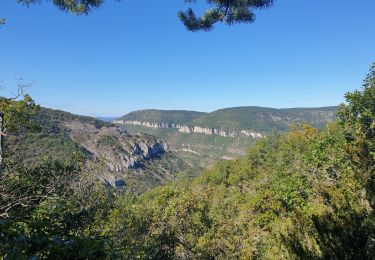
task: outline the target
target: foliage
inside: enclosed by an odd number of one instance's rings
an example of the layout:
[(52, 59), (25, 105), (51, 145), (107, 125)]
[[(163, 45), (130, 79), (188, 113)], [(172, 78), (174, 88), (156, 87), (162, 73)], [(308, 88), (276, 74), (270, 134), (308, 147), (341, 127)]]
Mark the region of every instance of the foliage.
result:
[[(47, 140), (53, 140), (43, 138), (46, 134), (56, 132), (56, 124), (44, 124), (39, 115), (43, 112), (28, 95), (23, 94), (23, 90), (19, 87), (19, 94), (13, 98), (1, 98), (0, 103), (0, 108), (4, 115), (4, 131), (6, 135), (6, 148), (7, 153), (6, 162), (3, 166), (0, 177), (0, 256), (9, 259), (21, 259), (30, 257), (45, 258), (54, 255), (61, 255), (86, 258), (101, 255), (103, 242), (98, 237), (91, 234), (95, 222), (96, 217), (109, 211), (112, 199), (110, 189), (104, 188), (103, 184), (97, 184), (97, 177), (93, 175), (87, 176), (81, 160), (83, 156), (75, 150), (71, 150), (70, 159), (55, 161), (50, 158), (30, 161), (23, 157), (16, 161), (16, 151), (21, 150), (27, 154), (28, 158), (38, 158), (38, 152), (51, 146), (52, 151), (57, 151), (57, 147), (65, 150), (68, 146), (62, 142), (48, 144)], [(50, 155), (57, 155), (50, 151)], [(41, 124), (46, 128), (40, 128)]]
[[(235, 161), (221, 161), (190, 184), (170, 185), (145, 194), (131, 202), (121, 204), (111, 213), (108, 230), (112, 237), (116, 247), (125, 251), (120, 252), (125, 258), (135, 254), (142, 258), (155, 257), (174, 259), (187, 258), (276, 258), (281, 255), (290, 258), (371, 258), (369, 254), (374, 228), (371, 223), (372, 209), (368, 208), (363, 193), (366, 185), (359, 180), (347, 160), (346, 143), (343, 130), (336, 124), (332, 124), (321, 133), (307, 125), (303, 125), (282, 136), (260, 141), (249, 153), (248, 157)], [(125, 230), (132, 230), (130, 237), (124, 237)], [(135, 222), (128, 223), (129, 215), (133, 216)]]
[(330, 123), (322, 131), (304, 123), (293, 124), (289, 132), (270, 136), (257, 142), (244, 158), (231, 161), (220, 161), (192, 180), (183, 180), (156, 188), (139, 196), (105, 187), (92, 178), (95, 169), (85, 169), (77, 158), (70, 165), (48, 161), (34, 167), (17, 165), (12, 169), (9, 164), (1, 180), (0, 256), (11, 259), (26, 258), (51, 258), (57, 256), (63, 258), (174, 259), (281, 259), (375, 259), (374, 133), (375, 75), (373, 66), (362, 90), (346, 95), (348, 104), (341, 107), (338, 122)]
[[(198, 18), (190, 7), (186, 12), (181, 11), (177, 14), (188, 30), (193, 31), (205, 30), (206, 31), (212, 29), (214, 24), (218, 22), (224, 22), (229, 25), (236, 23), (251, 23), (255, 21), (255, 17), (254, 10), (271, 7), (273, 4), (273, 0), (237, 0), (233, 1), (225, 0), (207, 0), (206, 2), (210, 7), (204, 14), (203, 16)], [(88, 14), (94, 9), (101, 7), (105, 0), (56, 0), (52, 3), (61, 10), (67, 12), (79, 15)], [(17, 2), (28, 6), (31, 4), (40, 3), (42, 0), (17, 0)], [(185, 0), (185, 2), (189, 3), (196, 2), (191, 0)]]
[[(80, 14), (88, 14), (92, 9), (100, 7), (103, 4), (104, 0), (56, 0), (52, 3), (61, 10), (64, 11), (71, 13)], [(32, 4), (40, 3), (42, 1), (38, 0), (17, 0), (17, 2), (28, 6)]]
[(18, 132), (25, 131), (29, 131), (34, 130), (39, 128), (39, 125), (32, 120), (32, 116), (35, 115), (39, 108), (28, 94), (21, 94), (14, 98), (0, 98), (0, 110), (4, 115), (3, 130), (4, 134), (14, 134)]
[[(184, 12), (180, 11), (179, 16), (181, 20), (189, 31), (196, 31), (203, 30), (208, 31), (212, 29), (214, 24), (218, 22), (224, 22), (229, 25), (236, 23), (253, 23), (255, 19), (254, 9), (259, 9), (271, 7), (273, 4), (273, 0), (237, 0), (233, 1), (225, 0), (208, 0), (207, 3), (211, 6), (201, 17), (197, 17), (193, 10), (190, 8)], [(192, 0), (185, 0), (186, 2), (191, 3), (194, 1)]]
[(356, 92), (346, 94), (346, 98), (349, 103), (348, 106), (342, 106), (340, 112), (340, 116), (342, 124), (345, 130), (347, 140), (351, 144), (352, 154), (358, 158), (351, 158), (363, 166), (364, 171), (365, 170), (373, 171), (375, 166), (375, 109), (375, 64), (374, 64), (364, 82), (364, 87), (363, 91), (354, 91)]
[(92, 177), (85, 175), (81, 165), (74, 162), (70, 164), (63, 164), (47, 160), (34, 167), (20, 166), (10, 169), (0, 176), (1, 180), (1, 196), (0, 207), (1, 211), (0, 222), (0, 255), (9, 259), (17, 259), (29, 257), (40, 258), (49, 258), (53, 256), (58, 256), (66, 258), (75, 258), (100, 257), (104, 255), (105, 239), (100, 237), (97, 227), (97, 222), (105, 217), (111, 209), (113, 198), (111, 191), (102, 184), (98, 185)]
[[(33, 100), (28, 109), (19, 102), (16, 105), (21, 107), (18, 111), (22, 118), (19, 116), (13, 117), (12, 125), (17, 124), (17, 131), (12, 131), (5, 139), (5, 149), (7, 154), (6, 163), (10, 163), (15, 164), (20, 162), (32, 165), (36, 165), (41, 159), (49, 157), (54, 160), (69, 161), (73, 154), (79, 154), (87, 159), (88, 156), (84, 149), (77, 144), (67, 135), (65, 130), (59, 125), (64, 120), (73, 120), (79, 118), (83, 121), (92, 122), (100, 126), (101, 121), (86, 117), (81, 117), (64, 112), (46, 109), (35, 105)], [(9, 105), (3, 103), (3, 107), (6, 116), (9, 115)]]
[(7, 143), (11, 143), (18, 140), (17, 136), (21, 135), (22, 133), (29, 132), (34, 132), (39, 130), (39, 126), (33, 119), (32, 121), (32, 116), (36, 114), (40, 107), (36, 105), (30, 96), (24, 93), (24, 88), (27, 86), (23, 84), (18, 84), (18, 92), (16, 96), (12, 98), (7, 98), (1, 97), (0, 100), (1, 125), (0, 134), (0, 175), (4, 164), (4, 158), (11, 157), (13, 151), (8, 152), (8, 154), (5, 154), (4, 149), (4, 138)]
[[(154, 190), (130, 201), (121, 202), (111, 214), (106, 231), (114, 240), (114, 248), (121, 249), (120, 255), (126, 258), (133, 254), (143, 258), (167, 258), (171, 259), (202, 258), (258, 258), (275, 259), (280, 257), (294, 259), (302, 258), (313, 259), (373, 259), (375, 242), (373, 182), (373, 123), (375, 118), (373, 112), (375, 100), (374, 94), (373, 75), (365, 80), (364, 89), (347, 95), (348, 105), (343, 105), (340, 111), (340, 120), (336, 123), (332, 123), (320, 131), (306, 124), (295, 124), (287, 134), (271, 136), (257, 143), (249, 152), (246, 158), (233, 161), (221, 161), (191, 182), (174, 184)], [(132, 230), (130, 237), (124, 235), (127, 230)], [(129, 215), (133, 221), (129, 222)]]

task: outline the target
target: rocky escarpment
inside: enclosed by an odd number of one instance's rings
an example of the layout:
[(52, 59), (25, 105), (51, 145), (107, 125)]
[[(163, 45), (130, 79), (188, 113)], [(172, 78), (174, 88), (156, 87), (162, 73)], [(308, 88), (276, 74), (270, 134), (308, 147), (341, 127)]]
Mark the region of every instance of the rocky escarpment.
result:
[(88, 151), (95, 157), (103, 160), (109, 171), (114, 172), (123, 172), (130, 168), (135, 168), (140, 165), (142, 161), (159, 157), (168, 151), (168, 146), (164, 141), (158, 140), (154, 137), (147, 135), (141, 135), (133, 136), (128, 134), (125, 130), (115, 126), (97, 126), (93, 124), (76, 120), (74, 121), (63, 122), (64, 129), (75, 142), (78, 143)]
[(136, 134), (142, 132), (157, 136), (169, 143), (170, 149), (180, 157), (192, 164), (196, 164), (206, 167), (216, 160), (221, 159), (237, 158), (246, 154), (247, 150), (263, 137), (279, 132), (287, 131), (292, 123), (309, 123), (318, 128), (324, 127), (327, 123), (335, 120), (335, 115), (338, 107), (304, 108), (280, 109), (249, 106), (247, 107), (236, 107), (217, 110), (209, 113), (189, 111), (167, 110), (140, 110), (129, 113), (119, 118), (115, 122), (122, 125), (129, 133)]
[(327, 123), (335, 120), (338, 107), (302, 108), (279, 109), (251, 106), (246, 107), (239, 107), (220, 109), (209, 113), (189, 111), (149, 110), (140, 110), (129, 113), (117, 119), (115, 122), (121, 124), (146, 127), (150, 128), (175, 128), (184, 133), (200, 133), (208, 135), (215, 135), (227, 137), (234, 137), (249, 136), (255, 139), (273, 133), (274, 131), (279, 132), (287, 131), (291, 124), (301, 122), (309, 123), (318, 128), (324, 127)]
[(184, 160), (180, 158), (168, 147), (167, 143), (152, 135), (135, 133), (131, 134), (121, 126), (106, 122), (90, 117), (71, 114), (63, 111), (41, 108), (33, 120), (42, 127), (40, 132), (19, 136), (17, 143), (11, 145), (13, 153), (18, 157), (13, 160), (20, 160), (24, 163), (31, 165), (37, 165), (43, 157), (69, 164), (79, 156), (85, 163), (85, 170), (105, 183), (117, 187), (125, 186), (127, 190), (137, 194), (172, 180), (181, 172), (190, 167)]
[(114, 123), (124, 125), (134, 125), (158, 129), (176, 129), (180, 132), (188, 134), (195, 133), (210, 135), (218, 135), (224, 137), (237, 137), (241, 135), (251, 137), (255, 139), (260, 138), (266, 137), (260, 133), (250, 130), (232, 131), (228, 131), (220, 129), (214, 128), (209, 128), (198, 126), (190, 126), (178, 124), (168, 123), (159, 123), (145, 122), (134, 120), (115, 120)]

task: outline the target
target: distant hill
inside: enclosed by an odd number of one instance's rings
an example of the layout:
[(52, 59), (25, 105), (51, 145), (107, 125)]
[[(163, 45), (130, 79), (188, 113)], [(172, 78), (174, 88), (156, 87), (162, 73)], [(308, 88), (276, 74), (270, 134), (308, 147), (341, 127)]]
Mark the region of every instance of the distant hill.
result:
[(339, 107), (306, 108), (301, 108), (279, 109), (260, 107), (240, 107), (221, 109), (194, 119), (190, 124), (193, 125), (198, 125), (211, 128), (221, 128), (231, 131), (247, 129), (262, 132), (269, 132), (274, 130), (279, 131), (284, 131), (288, 130), (290, 124), (294, 122), (308, 122), (317, 127), (321, 127), (336, 119), (336, 112)]
[(119, 117), (96, 117), (96, 119), (107, 122), (112, 122), (118, 118)]
[(151, 109), (147, 110), (141, 110), (132, 112), (122, 117), (118, 118), (118, 120), (132, 120), (137, 121), (157, 123), (182, 124), (188, 124), (193, 121), (193, 120), (205, 115), (207, 113), (193, 111), (175, 110), (160, 110)]
[(213, 128), (221, 130), (230, 131), (252, 130), (260, 132), (286, 131), (291, 123), (296, 122), (308, 122), (317, 127), (323, 127), (326, 123), (336, 119), (337, 106), (316, 108), (299, 108), (279, 109), (250, 106), (248, 107), (238, 107), (221, 109), (210, 113), (197, 112), (193, 111), (187, 111), (149, 110), (143, 110), (132, 112), (119, 118), (117, 120), (148, 122), (158, 124), (176, 124), (185, 125), (191, 127), (197, 126), (207, 128)]
[(244, 155), (247, 149), (255, 143), (257, 139), (262, 138), (275, 132), (280, 132), (287, 131), (291, 123), (302, 122), (307, 122), (319, 128), (336, 119), (337, 106), (316, 108), (298, 108), (280, 109), (250, 106), (248, 107), (238, 107), (222, 109), (209, 113), (191, 111), (143, 110), (132, 112), (117, 119), (115, 123), (122, 125), (132, 134), (141, 133), (146, 133), (154, 135), (167, 141), (172, 150), (179, 152), (181, 157), (190, 153), (189, 157), (193, 157), (204, 165), (221, 158), (229, 159)]

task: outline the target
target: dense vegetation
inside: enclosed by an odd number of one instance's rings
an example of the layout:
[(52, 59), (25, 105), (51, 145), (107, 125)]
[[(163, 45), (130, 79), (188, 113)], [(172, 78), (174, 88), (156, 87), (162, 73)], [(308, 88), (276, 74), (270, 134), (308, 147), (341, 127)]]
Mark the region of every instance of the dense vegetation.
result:
[(121, 166), (121, 156), (132, 156), (137, 143), (147, 143), (152, 146), (157, 140), (154, 136), (145, 134), (137, 135), (131, 135), (111, 123), (84, 116), (76, 115), (62, 111), (38, 107), (34, 114), (29, 116), (29, 120), (38, 127), (37, 131), (15, 132), (5, 138), (5, 142), (8, 160), (14, 164), (19, 163), (31, 165), (37, 165), (42, 159), (55, 160), (64, 163), (70, 162), (73, 157), (81, 158), (82, 161), (96, 163), (98, 167), (96, 175), (112, 183), (116, 180), (124, 181), (127, 189), (135, 193), (141, 193), (151, 188), (159, 186), (180, 176), (176, 176), (188, 168), (191, 170), (192, 166), (187, 164), (183, 159), (168, 151), (161, 154), (156, 154), (152, 157), (139, 156), (135, 165), (128, 168), (124, 167), (120, 170), (108, 167), (115, 162)]
[(89, 117), (76, 115), (62, 111), (49, 109), (38, 107), (38, 110), (35, 110), (33, 114), (29, 114), (29, 120), (39, 129), (36, 131), (10, 132), (10, 137), (5, 139), (6, 151), (7, 149), (9, 159), (21, 161), (29, 163), (36, 163), (42, 158), (49, 157), (54, 160), (64, 161), (62, 162), (69, 161), (72, 157), (72, 153), (84, 158), (90, 158), (91, 156), (89, 152), (77, 143), (72, 140), (69, 136), (68, 130), (61, 125), (62, 122), (76, 120), (86, 123), (91, 123), (97, 127), (110, 126), (111, 124)]
[(7, 165), (1, 173), (0, 230), (0, 255), (13, 259), (26, 257), (41, 258), (104, 258), (145, 259), (149, 258), (166, 259), (258, 258), (273, 259), (375, 259), (375, 65), (374, 65), (364, 83), (363, 90), (347, 94), (348, 105), (342, 105), (338, 112), (339, 120), (320, 130), (306, 124), (295, 124), (288, 133), (270, 136), (258, 142), (244, 158), (232, 161), (220, 161), (192, 181), (183, 180), (160, 187), (136, 197), (118, 190), (107, 189), (90, 177), (95, 169), (90, 168), (73, 158), (71, 164), (40, 162), (39, 166), (31, 168)]

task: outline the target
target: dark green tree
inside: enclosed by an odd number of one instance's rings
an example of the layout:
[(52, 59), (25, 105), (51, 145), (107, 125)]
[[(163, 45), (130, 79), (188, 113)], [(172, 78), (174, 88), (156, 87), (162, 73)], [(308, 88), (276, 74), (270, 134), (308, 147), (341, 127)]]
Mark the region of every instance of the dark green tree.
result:
[[(211, 30), (216, 23), (221, 22), (231, 25), (235, 23), (251, 23), (255, 21), (255, 17), (254, 10), (271, 7), (274, 1), (272, 0), (206, 0), (209, 7), (202, 16), (197, 16), (195, 12), (190, 8), (185, 11), (179, 11), (178, 16), (189, 31), (198, 31), (202, 30), (207, 31)], [(104, 0), (52, 0), (53, 4), (61, 10), (70, 13), (79, 15), (84, 14), (89, 14), (93, 9), (98, 8), (104, 3)], [(17, 0), (16, 2), (29, 6), (29, 5), (42, 2), (42, 0)], [(190, 4), (197, 2), (193, 0), (186, 0), (184, 1)]]
[(8, 98), (0, 97), (0, 169), (3, 165), (4, 155), (4, 139), (7, 138), (8, 140), (13, 139), (17, 136), (19, 136), (22, 132), (38, 130), (39, 126), (32, 120), (32, 116), (39, 110), (39, 106), (34, 103), (33, 99), (29, 95), (24, 93), (24, 89), (29, 86), (21, 83), (18, 86), (18, 91), (16, 95), (12, 98)]
[[(206, 0), (210, 7), (206, 10), (202, 16), (198, 17), (195, 13), (191, 8), (184, 12), (180, 11), (178, 15), (181, 20), (189, 31), (197, 31), (201, 30), (208, 31), (212, 29), (214, 24), (218, 22), (223, 22), (229, 25), (236, 23), (252, 23), (255, 21), (255, 17), (254, 10), (258, 9), (271, 7), (273, 4), (273, 0)], [(185, 1), (189, 3), (196, 1), (190, 0)]]
[[(52, 3), (61, 10), (67, 12), (77, 14), (87, 14), (92, 11), (92, 10), (101, 6), (104, 2), (104, 0), (53, 0)], [(41, 0), (17, 0), (17, 2), (23, 4), (27, 6), (34, 4), (40, 3), (43, 1)]]
[(361, 179), (368, 180), (367, 187), (367, 194), (370, 198), (369, 200), (372, 204), (375, 209), (375, 62), (371, 67), (369, 72), (363, 83), (363, 91), (356, 91), (346, 94), (346, 98), (348, 102), (347, 106), (342, 106), (339, 112), (341, 123), (345, 130), (345, 133), (348, 144), (348, 154), (350, 154), (350, 159), (354, 162), (356, 167), (361, 174)]

